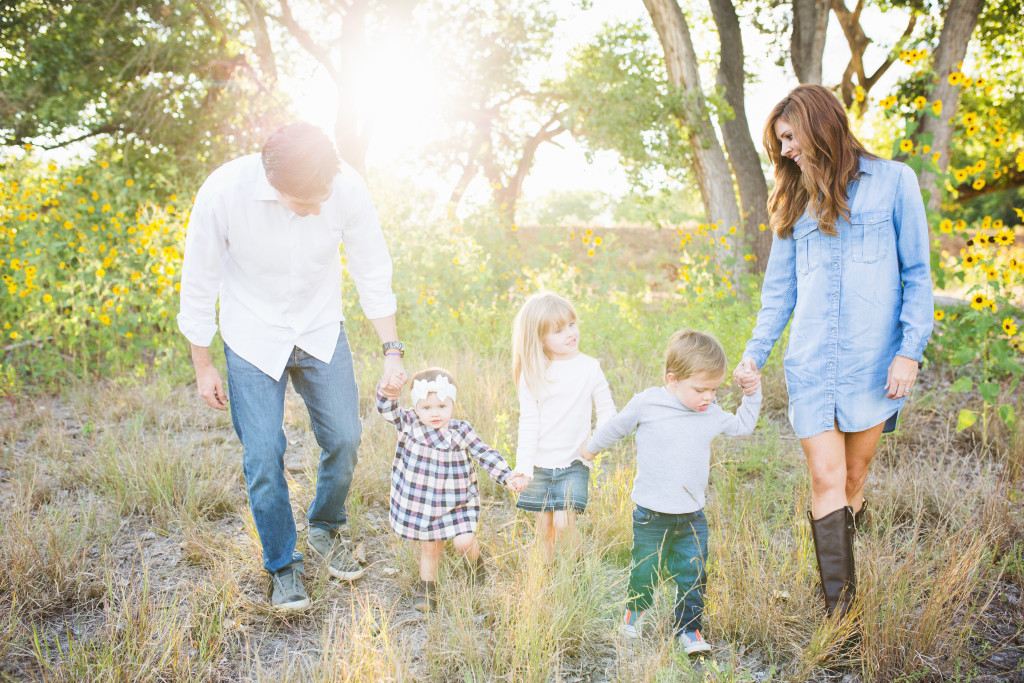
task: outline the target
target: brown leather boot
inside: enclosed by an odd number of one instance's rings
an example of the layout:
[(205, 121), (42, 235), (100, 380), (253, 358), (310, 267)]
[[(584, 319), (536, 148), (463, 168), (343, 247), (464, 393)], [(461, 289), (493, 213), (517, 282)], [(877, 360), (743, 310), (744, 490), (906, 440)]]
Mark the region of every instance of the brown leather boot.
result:
[(841, 617), (846, 615), (855, 597), (856, 583), (853, 541), (854, 529), (854, 514), (852, 508), (846, 506), (828, 514), (816, 521), (809, 510), (807, 514), (810, 521), (827, 615), (831, 616), (837, 609)]

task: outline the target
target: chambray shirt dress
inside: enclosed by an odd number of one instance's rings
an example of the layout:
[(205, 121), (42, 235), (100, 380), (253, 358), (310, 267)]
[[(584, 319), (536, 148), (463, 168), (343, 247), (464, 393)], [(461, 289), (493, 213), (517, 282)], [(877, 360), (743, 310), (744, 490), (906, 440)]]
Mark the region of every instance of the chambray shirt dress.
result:
[(858, 432), (886, 422), (885, 431), (891, 431), (905, 398), (888, 399), (885, 390), (888, 368), (897, 354), (920, 362), (932, 331), (934, 306), (930, 270), (929, 233), (923, 201), (915, 173), (904, 163), (861, 157), (858, 174), (847, 187), (851, 218), (838, 218), (834, 237), (820, 232), (817, 221), (806, 212), (795, 224), (790, 238), (774, 237), (761, 294), (762, 307), (744, 354), (763, 368), (773, 347), (792, 316), (784, 367), (789, 397), (789, 418), (798, 438), (808, 438), (833, 429), (836, 424), (841, 432)]

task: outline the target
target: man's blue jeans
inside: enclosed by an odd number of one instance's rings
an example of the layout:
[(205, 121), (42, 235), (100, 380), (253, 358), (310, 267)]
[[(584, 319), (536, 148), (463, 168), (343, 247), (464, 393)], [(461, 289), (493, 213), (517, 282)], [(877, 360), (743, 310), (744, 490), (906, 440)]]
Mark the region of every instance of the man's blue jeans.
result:
[(633, 528), (632, 563), (629, 580), (627, 610), (640, 611), (649, 609), (653, 601), (653, 594), (661, 576), (665, 575), (676, 583), (675, 632), (700, 630), (706, 587), (706, 567), (708, 555), (708, 526), (703, 510), (682, 514), (658, 513), (636, 505), (633, 514)]
[(358, 395), (347, 337), (343, 326), (330, 364), (316, 359), (298, 348), (294, 348), (282, 376), (276, 381), (236, 354), (226, 344), (227, 378), (232, 422), (243, 447), (243, 467), (250, 506), (263, 549), (265, 570), (275, 572), (303, 558), (295, 549), (297, 536), (284, 471), (284, 455), (287, 443), (283, 428), (285, 389), (289, 378), (306, 405), (314, 435), (321, 450), (315, 494), (307, 514), (310, 525), (334, 531), (346, 522), (345, 503), (356, 463), (361, 431), (358, 409)]

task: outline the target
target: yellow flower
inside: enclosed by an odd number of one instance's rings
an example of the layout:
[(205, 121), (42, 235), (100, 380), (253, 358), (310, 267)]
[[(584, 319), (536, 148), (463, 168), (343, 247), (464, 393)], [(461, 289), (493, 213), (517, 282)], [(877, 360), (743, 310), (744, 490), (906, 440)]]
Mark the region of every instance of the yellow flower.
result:
[(944, 311), (940, 309), (936, 309), (934, 312), (934, 319), (937, 321), (941, 321), (945, 317), (945, 313)]
[(972, 124), (967, 127), (966, 132), (968, 136), (972, 136), (976, 134), (981, 128), (976, 124)]
[(924, 108), (927, 103), (927, 99), (923, 96), (918, 96), (913, 100), (913, 104), (916, 109), (920, 110)]
[(48, 303), (52, 302), (52, 296), (49, 294), (44, 294), (43, 299), (44, 303)]
[(992, 141), (993, 146), (1001, 146), (1004, 144), (1005, 140), (1002, 136), (996, 136)]
[(109, 165), (107, 161), (100, 161), (100, 164), (99, 164), (101, 168), (106, 169)]
[(940, 231), (944, 233), (948, 233), (952, 232), (953, 226), (953, 222), (949, 219), (945, 219), (940, 222)]
[(954, 176), (957, 182), (964, 182), (968, 176), (968, 172), (964, 169), (959, 169), (954, 172)]
[(971, 307), (974, 309), (979, 311), (987, 305), (986, 297), (982, 294), (977, 294), (972, 297), (971, 303)]
[(956, 230), (961, 231), (965, 229), (966, 227), (966, 223), (964, 220), (960, 219), (955, 222), (954, 226)]
[(106, 271), (102, 268), (98, 268), (95, 272), (96, 277), (101, 278), (105, 277)]
[(962, 120), (965, 126), (971, 126), (977, 122), (977, 114), (973, 112), (969, 112), (963, 115)]
[(595, 246), (599, 246), (603, 243), (603, 239), (599, 236), (594, 238), (594, 242)]
[(912, 141), (904, 139), (900, 141), (900, 152), (908, 152), (913, 149), (913, 145)]
[[(129, 178), (125, 182), (126, 186), (130, 187), (134, 185), (134, 180)], [(130, 333), (127, 334), (130, 336)]]
[(976, 179), (972, 184), (972, 188), (975, 190), (981, 190), (985, 185), (985, 181), (982, 179)]
[(941, 115), (942, 109), (942, 100), (937, 100), (932, 103), (932, 109), (933, 113), (937, 116)]
[(1005, 318), (1002, 322), (1002, 327), (1004, 331), (1008, 336), (1014, 336), (1017, 332), (1018, 328), (1013, 319), (1011, 318)]
[(963, 83), (964, 77), (962, 73), (958, 72), (951, 72), (948, 77), (948, 83), (951, 85), (959, 85)]
[(591, 257), (594, 256), (595, 251), (592, 248), (587, 251), (587, 255)]
[(91, 192), (91, 197), (94, 201), (99, 199), (99, 195), (98, 192), (94, 191)]
[(880, 106), (884, 109), (889, 109), (897, 103), (897, 98), (891, 95), (880, 100)]
[(980, 260), (978, 255), (973, 253), (967, 253), (964, 257), (963, 262), (965, 266), (969, 267), (974, 265)]

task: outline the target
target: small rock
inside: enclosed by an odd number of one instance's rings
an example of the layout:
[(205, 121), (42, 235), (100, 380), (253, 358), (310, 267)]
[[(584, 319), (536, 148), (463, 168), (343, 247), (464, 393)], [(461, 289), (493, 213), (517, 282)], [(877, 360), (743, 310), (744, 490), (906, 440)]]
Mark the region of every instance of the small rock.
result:
[(385, 576), (389, 577), (394, 576), (399, 572), (395, 567), (386, 566), (381, 569), (381, 573)]
[(773, 591), (773, 600), (787, 601), (791, 599), (791, 597), (788, 591)]
[(296, 531), (301, 531), (307, 528), (307, 524), (304, 518), (296, 521), (295, 525)]
[(366, 552), (364, 544), (360, 543), (353, 552), (353, 558), (361, 564), (366, 564), (367, 560)]

